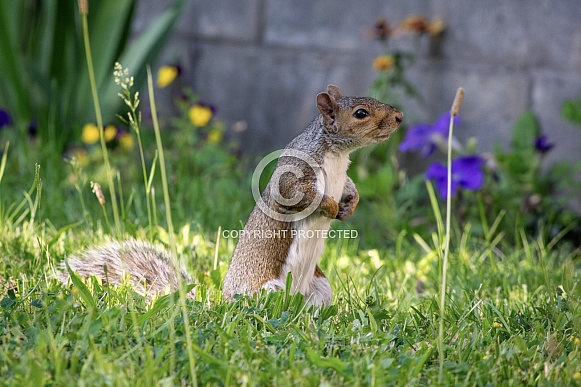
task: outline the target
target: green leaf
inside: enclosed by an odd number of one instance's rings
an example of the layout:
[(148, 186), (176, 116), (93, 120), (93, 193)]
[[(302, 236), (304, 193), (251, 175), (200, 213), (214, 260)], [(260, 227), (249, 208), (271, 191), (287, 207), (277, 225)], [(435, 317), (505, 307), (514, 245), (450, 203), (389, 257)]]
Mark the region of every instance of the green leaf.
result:
[(175, 304), (174, 298), (174, 294), (167, 294), (157, 299), (153, 307), (136, 319), (136, 323), (138, 327), (142, 325), (154, 316), (159, 312), (166, 309), (171, 305)]
[(73, 284), (80, 292), (80, 296), (92, 315), (97, 310), (97, 306), (95, 301), (91, 293), (88, 288), (85, 284), (70, 267), (66, 261), (65, 262), (67, 271)]
[(0, 307), (5, 308), (9, 308), (15, 305), (16, 303), (17, 302), (13, 299), (8, 297), (4, 298), (0, 301)]
[(573, 99), (565, 100), (562, 106), (562, 116), (574, 124), (581, 126), (581, 97)]
[(537, 119), (534, 113), (530, 112), (523, 112), (517, 119), (513, 127), (511, 144), (514, 151), (527, 153), (530, 152), (534, 153), (534, 141), (540, 134), (540, 127)]
[(219, 267), (210, 272), (210, 277), (214, 286), (218, 288), (221, 286), (222, 280), (222, 275), (221, 268)]
[(317, 352), (310, 348), (306, 346), (306, 352), (309, 359), (315, 366), (325, 368), (331, 368), (342, 374), (343, 374), (347, 367), (340, 359), (336, 358), (328, 357), (324, 357), (320, 356)]

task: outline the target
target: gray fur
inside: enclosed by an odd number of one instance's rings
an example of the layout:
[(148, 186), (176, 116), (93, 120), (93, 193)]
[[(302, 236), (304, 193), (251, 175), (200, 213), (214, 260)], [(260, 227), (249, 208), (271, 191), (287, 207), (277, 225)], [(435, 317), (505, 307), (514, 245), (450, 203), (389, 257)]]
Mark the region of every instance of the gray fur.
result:
[[(182, 281), (187, 284), (193, 283), (193, 279), (181, 265), (175, 265), (176, 260), (163, 248), (146, 242), (131, 239), (122, 242), (113, 241), (103, 245), (90, 247), (78, 256), (70, 257), (67, 261), (71, 269), (84, 278), (95, 276), (112, 285), (118, 286), (122, 284), (124, 277), (129, 275), (129, 282), (137, 293), (149, 297), (155, 294), (164, 294), (178, 289), (178, 282), (175, 274), (177, 268)], [(69, 275), (63, 262), (62, 268), (65, 269), (56, 276), (63, 283), (68, 283)], [(188, 295), (191, 299), (196, 295), (193, 289)]]
[[(326, 93), (320, 93), (316, 99), (320, 114), (309, 124), (307, 128), (287, 145), (285, 149), (301, 151), (311, 157), (318, 165), (323, 165), (327, 155), (346, 155), (359, 148), (384, 141), (397, 129), (403, 118), (403, 114), (394, 108), (371, 98), (363, 97), (345, 97), (339, 88), (333, 85), (329, 85)], [(288, 260), (290, 248), (293, 242), (291, 231), (302, 227), (302, 221), (292, 221), (284, 222), (271, 218), (256, 206), (250, 215), (236, 246), (231, 262), (223, 283), (223, 295), (226, 300), (232, 300), (235, 294), (251, 294), (265, 287), (270, 288), (273, 282), (279, 280), (283, 284), (287, 275), (282, 271)], [(292, 157), (285, 157), (284, 153), (279, 159), (276, 168), (281, 168), (291, 165), (301, 170), (304, 175), (300, 178), (289, 174), (283, 175), (278, 183), (284, 197), (295, 197), (296, 192), (302, 194), (303, 200), (293, 206), (280, 205), (270, 194), (272, 179), (262, 193), (262, 199), (267, 206), (279, 213), (290, 214), (297, 213), (308, 207), (317, 193), (317, 183), (315, 175), (305, 162)], [(337, 201), (325, 193), (318, 208), (307, 220), (328, 219), (338, 219), (342, 221), (352, 215), (359, 200), (359, 195), (353, 181), (345, 175), (345, 185), (341, 194)], [(353, 117), (354, 109), (363, 108), (369, 112), (369, 118), (358, 120)], [(313, 282), (325, 275), (316, 264), (321, 257), (314, 257), (315, 270)], [(269, 230), (281, 232), (275, 237), (265, 237), (260, 234), (254, 234), (258, 230)], [(299, 277), (298, 273), (292, 273), (295, 280)]]
[[(302, 292), (307, 297), (313, 296), (316, 304), (329, 304), (331, 300), (331, 289), (323, 273), (317, 264), (320, 258), (319, 247), (303, 246), (306, 250), (292, 250), (291, 231), (299, 229), (304, 224), (320, 224), (327, 228), (331, 219), (345, 220), (353, 214), (359, 200), (359, 195), (353, 181), (346, 176), (345, 172), (348, 165), (348, 154), (355, 149), (385, 141), (403, 120), (403, 114), (392, 107), (371, 98), (347, 97), (335, 86), (329, 85), (326, 93), (320, 93), (317, 97), (317, 105), (321, 113), (310, 124), (305, 131), (288, 144), (286, 149), (296, 150), (308, 154), (318, 165), (327, 165), (334, 181), (344, 185), (334, 198), (325, 192), (316, 210), (304, 221), (280, 221), (267, 216), (258, 206), (254, 208), (244, 228), (246, 233), (239, 239), (223, 284), (223, 295), (226, 300), (232, 300), (235, 294), (252, 294), (263, 287), (270, 288), (279, 281), (284, 285), (287, 269), (293, 274), (293, 278), (301, 278), (302, 272), (293, 273), (292, 265), (314, 271), (308, 275), (311, 290)], [(96, 276), (114, 285), (120, 285), (126, 275), (130, 275), (130, 282), (136, 291), (148, 297), (155, 293), (164, 293), (178, 288), (176, 271), (187, 284), (193, 282), (191, 276), (180, 266), (174, 271), (175, 261), (164, 249), (148, 243), (134, 240), (119, 242), (115, 241), (98, 247), (91, 247), (77, 257), (68, 259), (69, 266), (83, 277)], [(303, 198), (298, 204), (290, 206), (276, 202), (270, 195), (271, 180), (263, 192), (262, 198), (267, 206), (278, 213), (295, 214), (309, 207), (318, 192), (316, 175), (301, 160), (283, 155), (278, 161), (277, 168), (291, 165), (305, 172), (301, 178), (283, 175), (278, 184), (285, 197), (294, 197), (296, 193), (301, 193)], [(354, 118), (354, 110), (364, 108), (370, 113), (368, 118)], [(253, 231), (276, 232), (270, 236), (251, 236)], [(65, 270), (57, 277), (66, 284), (70, 278)], [(329, 166), (325, 160), (333, 160)], [(194, 297), (193, 290), (187, 296)]]

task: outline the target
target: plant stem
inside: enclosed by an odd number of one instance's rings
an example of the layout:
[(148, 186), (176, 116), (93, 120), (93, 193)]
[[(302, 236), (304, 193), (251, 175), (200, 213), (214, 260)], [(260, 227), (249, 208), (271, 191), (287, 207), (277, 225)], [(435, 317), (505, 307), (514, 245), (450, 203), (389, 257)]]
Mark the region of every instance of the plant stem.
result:
[[(159, 158), (165, 206), (169, 238), (170, 249), (177, 260), (177, 250), (175, 244), (173, 223), (172, 220), (169, 194), (164, 155), (159, 126), (157, 116), (151, 70), (148, 65), (147, 70), (148, 89), (150, 100), (150, 105)], [(197, 385), (197, 380), (195, 368), (196, 364), (193, 349), (192, 338), (185, 299), (186, 299), (185, 289), (181, 282), (181, 277), (175, 265), (171, 265), (171, 269), (173, 270), (178, 282), (179, 288), (179, 298), (183, 319), (187, 350), (190, 369), (190, 375), (193, 386)]]
[(113, 174), (110, 166), (107, 148), (104, 136), (104, 128), (95, 78), (91, 51), (90, 44), (88, 26), (87, 13), (82, 10), (81, 11), (83, 34), (88, 70), (95, 112), (100, 135), (100, 142), (104, 160), (112, 206), (115, 225), (115, 230), (117, 235), (120, 236), (121, 232), (120, 222), (113, 178)]
[(444, 358), (444, 325), (445, 301), (447, 285), (446, 281), (450, 242), (451, 216), (451, 208), (452, 162), (452, 145), (453, 135), (454, 117), (457, 115), (464, 98), (464, 89), (460, 87), (457, 91), (454, 101), (451, 108), (450, 115), (447, 156), (447, 187), (446, 210), (444, 252), (442, 263), (441, 285), (440, 294), (440, 315), (438, 337), (439, 363), (439, 382), (442, 383)]

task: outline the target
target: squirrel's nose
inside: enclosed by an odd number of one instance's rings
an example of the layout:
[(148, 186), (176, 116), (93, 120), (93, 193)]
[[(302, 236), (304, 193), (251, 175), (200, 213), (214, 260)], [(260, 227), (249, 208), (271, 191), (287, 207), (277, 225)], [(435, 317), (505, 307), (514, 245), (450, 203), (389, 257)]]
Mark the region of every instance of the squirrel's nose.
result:
[(402, 124), (401, 123), (403, 120), (403, 113), (398, 111), (395, 114), (395, 119), (398, 124)]

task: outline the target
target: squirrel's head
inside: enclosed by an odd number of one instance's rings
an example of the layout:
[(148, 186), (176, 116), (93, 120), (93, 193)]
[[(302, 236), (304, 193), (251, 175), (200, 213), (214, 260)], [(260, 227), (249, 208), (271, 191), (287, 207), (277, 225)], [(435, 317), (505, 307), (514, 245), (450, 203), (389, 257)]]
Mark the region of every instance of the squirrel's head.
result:
[(375, 99), (366, 97), (345, 97), (339, 88), (334, 85), (328, 85), (327, 92), (319, 93), (316, 98), (318, 108), (321, 113), (325, 132), (342, 138), (345, 144), (350, 144), (355, 148), (385, 141), (396, 130), (403, 120), (403, 113), (389, 105), (380, 102)]

